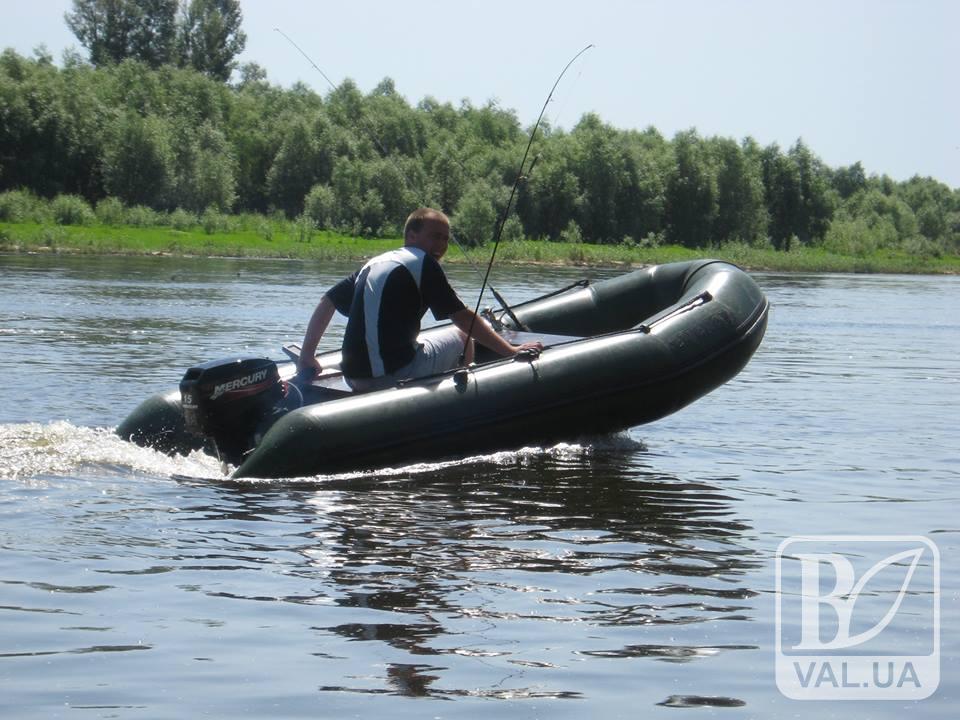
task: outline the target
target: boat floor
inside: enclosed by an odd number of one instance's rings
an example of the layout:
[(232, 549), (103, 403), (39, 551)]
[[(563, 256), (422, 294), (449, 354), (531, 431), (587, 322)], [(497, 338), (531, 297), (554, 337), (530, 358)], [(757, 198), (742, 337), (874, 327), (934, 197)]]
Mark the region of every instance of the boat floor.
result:
[[(338, 365), (334, 365), (324, 369), (308, 383), (303, 383), (303, 388), (309, 392), (311, 396), (317, 396), (308, 401), (305, 397), (305, 403), (334, 399), (359, 394), (348, 385)], [(506, 329), (499, 332), (501, 336), (513, 345), (519, 345), (530, 342), (541, 342), (545, 348), (577, 340), (582, 338), (571, 336), (518, 331)], [(300, 356), (301, 348), (299, 344), (291, 343), (282, 347), (283, 351), (292, 361), (297, 362)], [(499, 359), (491, 356), (487, 361)]]

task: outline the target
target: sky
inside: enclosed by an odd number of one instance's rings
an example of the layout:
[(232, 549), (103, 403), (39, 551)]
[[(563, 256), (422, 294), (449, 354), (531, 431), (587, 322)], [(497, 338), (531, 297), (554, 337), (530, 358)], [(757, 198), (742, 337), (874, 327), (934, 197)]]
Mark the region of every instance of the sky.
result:
[[(428, 96), (457, 106), (465, 99), (477, 106), (493, 101), (514, 112), (525, 127), (534, 123), (558, 74), (580, 49), (594, 44), (565, 74), (544, 116), (554, 125), (569, 129), (588, 111), (619, 129), (654, 127), (667, 137), (694, 127), (702, 136), (751, 137), (763, 145), (777, 143), (784, 151), (800, 139), (831, 168), (861, 162), (867, 172), (902, 180), (927, 175), (960, 189), (960, 0), (550, 0), (402, 0), (241, 0), (247, 46), (239, 61), (261, 64), (272, 83), (288, 87), (299, 80), (323, 95), (331, 89), (326, 80), (275, 28), (289, 35), (335, 84), (349, 77), (366, 93), (388, 76), (411, 105)], [(28, 56), (43, 43), (58, 62), (64, 48), (81, 48), (62, 20), (73, 0), (0, 0), (0, 45)]]

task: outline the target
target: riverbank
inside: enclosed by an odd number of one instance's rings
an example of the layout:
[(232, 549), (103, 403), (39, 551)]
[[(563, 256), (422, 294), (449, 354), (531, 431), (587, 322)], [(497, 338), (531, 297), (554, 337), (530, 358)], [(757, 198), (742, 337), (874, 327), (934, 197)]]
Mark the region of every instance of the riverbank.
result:
[[(178, 230), (169, 227), (81, 226), (29, 223), (0, 223), (0, 251), (87, 254), (165, 255), (214, 257), (291, 258), (324, 261), (361, 261), (397, 245), (400, 239), (364, 239), (323, 231), (302, 231), (292, 224), (288, 230), (243, 230), (209, 233), (201, 229)], [(641, 266), (708, 256), (729, 261), (751, 270), (799, 272), (837, 272), (927, 274), (960, 274), (960, 255), (916, 256), (901, 251), (879, 250), (864, 256), (841, 255), (818, 248), (802, 247), (786, 252), (734, 243), (722, 247), (697, 250), (677, 246), (603, 245), (525, 240), (501, 243), (496, 260), (502, 263), (583, 266)], [(489, 248), (477, 248), (469, 251), (472, 262), (485, 262)], [(446, 262), (468, 262), (466, 254), (454, 248), (447, 254)]]

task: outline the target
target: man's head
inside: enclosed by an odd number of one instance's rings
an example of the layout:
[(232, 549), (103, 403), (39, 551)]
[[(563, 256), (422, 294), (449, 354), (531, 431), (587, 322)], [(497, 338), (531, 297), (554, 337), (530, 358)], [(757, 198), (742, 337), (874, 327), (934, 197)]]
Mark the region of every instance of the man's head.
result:
[(418, 247), (438, 260), (445, 254), (449, 242), (450, 232), (450, 223), (448, 217), (440, 211), (429, 208), (419, 208), (410, 214), (405, 224), (404, 231), (404, 245)]

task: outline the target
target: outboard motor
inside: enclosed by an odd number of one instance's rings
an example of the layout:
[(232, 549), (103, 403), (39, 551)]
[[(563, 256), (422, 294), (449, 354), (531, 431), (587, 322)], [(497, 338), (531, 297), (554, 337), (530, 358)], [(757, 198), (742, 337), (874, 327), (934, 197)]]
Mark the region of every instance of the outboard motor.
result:
[(185, 424), (188, 431), (212, 440), (220, 459), (235, 466), (242, 463), (245, 454), (255, 447), (261, 436), (284, 411), (284, 386), (280, 379), (276, 363), (266, 358), (247, 358), (216, 360), (191, 367), (179, 384)]

